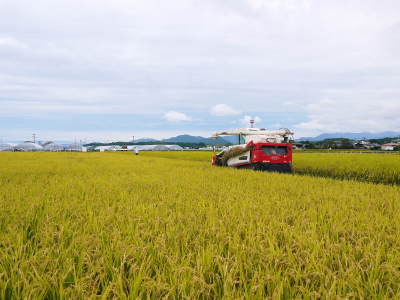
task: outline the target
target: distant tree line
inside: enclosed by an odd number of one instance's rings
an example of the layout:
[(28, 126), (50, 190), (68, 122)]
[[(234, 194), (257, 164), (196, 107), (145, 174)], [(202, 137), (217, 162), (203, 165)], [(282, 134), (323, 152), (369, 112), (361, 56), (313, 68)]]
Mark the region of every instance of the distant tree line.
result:
[[(150, 142), (140, 142), (136, 143), (128, 142), (118, 142), (104, 143), (100, 143), (96, 142), (83, 145), (88, 147), (107, 146), (111, 146), (140, 145), (172, 145), (170, 144), (178, 145), (184, 148), (188, 148), (197, 149), (202, 148), (207, 146), (206, 144), (202, 142), (198, 143), (180, 142), (167, 142), (154, 141)], [(229, 144), (224, 144), (220, 146), (231, 145)]]
[(354, 140), (346, 138), (329, 138), (331, 139), (326, 139), (319, 141), (302, 141), (295, 143), (298, 146), (302, 146), (309, 149), (343, 149), (366, 148), (374, 150), (379, 149), (381, 145), (392, 142), (399, 142), (400, 138), (389, 138), (373, 139), (369, 139), (363, 140), (362, 144), (360, 140)]
[(339, 149), (337, 148), (344, 149), (350, 149), (354, 148), (354, 144), (353, 146), (354, 141), (346, 138), (339, 138), (335, 139), (327, 139), (320, 141), (302, 141), (301, 144), (305, 145), (306, 148), (313, 149), (330, 149), (328, 148), (335, 149)]
[[(294, 143), (298, 146), (310, 149), (348, 149), (361, 148), (358, 146), (359, 140), (354, 140), (346, 138), (332, 138), (319, 141), (302, 141)], [(203, 142), (196, 143), (188, 142), (163, 142), (159, 141), (139, 142), (126, 142), (121, 141), (117, 142), (103, 143), (96, 142), (83, 145), (89, 147), (105, 146), (109, 146), (142, 145), (168, 145), (173, 144), (178, 145), (184, 148), (188, 148), (197, 149), (209, 146), (211, 146)], [(382, 144), (393, 142), (399, 142), (400, 138), (383, 138), (379, 139), (369, 139), (363, 141), (369, 143), (368, 149), (379, 149)], [(230, 146), (230, 143), (226, 143), (219, 145), (210, 145), (213, 146)]]
[(381, 145), (384, 144), (397, 141), (400, 140), (400, 137), (395, 138), (391, 138), (385, 137), (387, 138), (373, 139), (369, 139), (368, 141), (372, 143), (376, 143)]

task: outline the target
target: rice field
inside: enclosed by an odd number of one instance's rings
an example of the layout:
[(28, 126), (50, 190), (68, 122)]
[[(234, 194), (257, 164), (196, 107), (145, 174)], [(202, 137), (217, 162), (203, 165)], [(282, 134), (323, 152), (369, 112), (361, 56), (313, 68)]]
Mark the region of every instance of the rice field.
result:
[(309, 154), (306, 153), (302, 154), (299, 153), (294, 155), (294, 164), (296, 173), (301, 174), (352, 180), (369, 182), (400, 185), (400, 155), (376, 154), (325, 154), (321, 153)]
[[(50, 299), (55, 298), (134, 298), (165, 299), (260, 298), (282, 299), (303, 298), (400, 298), (400, 189), (397, 185), (377, 184), (328, 178), (267, 173), (211, 167), (205, 153), (185, 153), (184, 159), (166, 159), (183, 153), (142, 153), (138, 156), (128, 153), (0, 153), (0, 298)], [(306, 158), (296, 155), (295, 159), (303, 165), (307, 164)], [(325, 168), (331, 167), (321, 159), (317, 161)], [(386, 164), (376, 164), (371, 172)]]
[[(297, 174), (335, 178), (345, 180), (351, 180), (368, 182), (400, 185), (400, 155), (396, 154), (391, 155), (383, 154), (329, 153), (293, 153), (293, 164), (296, 175)], [(211, 160), (212, 152), (189, 151), (185, 152), (143, 152), (143, 155), (154, 157), (161, 157), (173, 159), (200, 161), (210, 164)]]

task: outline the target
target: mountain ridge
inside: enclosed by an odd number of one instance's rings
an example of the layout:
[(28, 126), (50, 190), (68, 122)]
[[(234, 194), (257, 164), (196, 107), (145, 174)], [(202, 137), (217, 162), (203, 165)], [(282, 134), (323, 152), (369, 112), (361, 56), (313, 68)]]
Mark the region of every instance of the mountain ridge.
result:
[(173, 143), (203, 143), (207, 145), (215, 145), (226, 144), (230, 144), (230, 142), (220, 137), (216, 139), (212, 138), (207, 138), (199, 136), (193, 136), (186, 134), (182, 134), (184, 135), (178, 135), (178, 136), (160, 140), (161, 142), (168, 143), (168, 142)]
[(400, 137), (400, 132), (392, 131), (387, 131), (383, 132), (375, 133), (367, 132), (363, 132), (355, 133), (347, 132), (327, 133), (323, 133), (315, 137), (302, 137), (295, 140), (297, 141), (320, 141), (325, 139), (340, 138), (346, 138), (354, 140), (361, 140), (378, 139), (387, 137), (389, 138)]
[[(172, 144), (177, 143), (191, 143), (196, 144), (203, 143), (207, 145), (221, 145), (238, 144), (238, 137), (234, 135), (230, 136), (226, 136), (215, 139), (210, 137), (194, 136), (187, 134), (183, 134), (177, 136), (164, 139), (142, 138), (134, 141), (124, 142), (118, 142), (121, 143), (131, 144), (142, 143), (168, 143)], [(298, 141), (310, 141), (312, 142), (321, 141), (325, 139), (344, 138), (355, 140), (370, 139), (391, 138), (400, 137), (400, 132), (392, 131), (384, 131), (386, 132), (374, 133), (367, 132), (353, 133), (347, 132), (329, 133), (323, 133), (315, 137), (304, 137), (296, 139), (294, 140)], [(245, 141), (241, 140), (242, 144)]]

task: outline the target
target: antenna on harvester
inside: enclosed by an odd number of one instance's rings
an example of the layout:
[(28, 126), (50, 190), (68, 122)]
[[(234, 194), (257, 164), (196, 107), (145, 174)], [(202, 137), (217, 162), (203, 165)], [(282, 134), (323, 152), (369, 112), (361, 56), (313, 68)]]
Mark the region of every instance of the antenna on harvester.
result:
[(250, 121), (250, 127), (253, 128), (254, 126), (255, 121), (254, 118), (251, 118)]

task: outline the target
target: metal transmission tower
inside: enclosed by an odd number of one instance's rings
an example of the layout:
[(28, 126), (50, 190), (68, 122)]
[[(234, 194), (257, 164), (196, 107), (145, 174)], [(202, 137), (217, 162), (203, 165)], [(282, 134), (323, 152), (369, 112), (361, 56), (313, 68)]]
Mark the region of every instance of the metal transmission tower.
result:
[(254, 126), (255, 121), (254, 118), (251, 118), (250, 121), (250, 127), (253, 128)]

